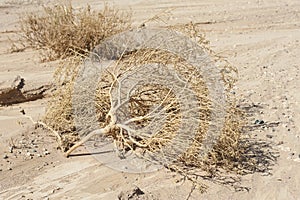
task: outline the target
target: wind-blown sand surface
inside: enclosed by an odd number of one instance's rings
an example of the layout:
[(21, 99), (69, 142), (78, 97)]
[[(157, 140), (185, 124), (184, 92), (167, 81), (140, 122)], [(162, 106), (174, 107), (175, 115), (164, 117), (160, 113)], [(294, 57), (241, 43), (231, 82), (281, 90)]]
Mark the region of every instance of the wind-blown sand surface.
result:
[[(206, 34), (211, 43), (212, 49), (220, 55), (227, 58), (239, 71), (239, 81), (235, 89), (236, 93), (241, 98), (241, 105), (248, 105), (256, 107), (256, 111), (250, 119), (252, 124), (257, 119), (262, 120), (266, 123), (275, 123), (279, 122), (278, 126), (267, 128), (258, 128), (250, 132), (252, 136), (273, 142), (275, 150), (279, 152), (280, 156), (271, 171), (271, 175), (256, 173), (242, 177), (242, 185), (249, 187), (249, 191), (235, 192), (233, 188), (207, 182), (209, 186), (207, 193), (201, 194), (197, 191), (193, 192), (189, 199), (300, 199), (300, 55), (300, 0), (281, 1), (277, 0), (238, 0), (234, 1), (222, 0), (204, 1), (180, 0), (176, 1), (166, 0), (159, 1), (149, 0), (127, 1), (107, 1), (122, 10), (132, 10), (135, 23), (139, 24), (156, 14), (168, 9), (172, 9), (167, 24), (187, 23), (191, 21), (197, 24)], [(165, 170), (153, 173), (143, 174), (126, 174), (108, 168), (89, 155), (66, 158), (56, 148), (55, 140), (47, 131), (33, 130), (31, 122), (20, 113), (21, 108), (36, 120), (42, 118), (46, 106), (47, 98), (0, 108), (0, 199), (116, 199), (121, 191), (126, 191), (137, 186), (148, 195), (143, 199), (186, 199), (189, 195), (192, 185), (187, 181), (182, 183), (179, 176)], [(27, 10), (35, 10), (38, 1), (0, 1), (0, 84), (4, 84), (19, 75), (25, 79), (27, 88), (50, 84), (55, 63), (40, 63), (38, 52), (28, 49), (23, 52), (8, 53), (11, 43), (7, 38), (16, 39), (18, 16)], [(103, 8), (103, 2), (92, 0), (88, 2), (95, 9)], [(85, 6), (87, 2), (80, 0), (73, 0), (75, 7)], [(9, 147), (12, 143), (25, 148), (15, 149), (11, 154)], [(37, 152), (30, 155), (34, 148)], [(41, 157), (36, 156), (41, 153)]]

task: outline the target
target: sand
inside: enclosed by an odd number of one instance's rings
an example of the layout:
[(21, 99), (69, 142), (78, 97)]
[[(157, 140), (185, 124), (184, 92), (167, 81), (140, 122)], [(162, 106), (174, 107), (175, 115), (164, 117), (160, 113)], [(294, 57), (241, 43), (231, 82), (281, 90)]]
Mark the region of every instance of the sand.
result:
[[(276, 163), (270, 171), (270, 175), (263, 173), (256, 173), (242, 176), (242, 185), (249, 187), (249, 191), (236, 192), (232, 187), (215, 184), (209, 181), (204, 181), (209, 187), (206, 193), (202, 194), (196, 190), (190, 195), (191, 183), (181, 180), (180, 176), (163, 169), (157, 172), (142, 174), (131, 174), (118, 172), (107, 167), (89, 155), (65, 158), (57, 148), (55, 138), (45, 130), (33, 130), (31, 122), (20, 113), (22, 109), (36, 120), (41, 119), (45, 111), (48, 97), (34, 101), (17, 104), (0, 108), (0, 199), (117, 199), (120, 193), (128, 191), (137, 186), (145, 193), (140, 199), (259, 199), (300, 199), (300, 88), (300, 4), (299, 0), (288, 0), (284, 1), (272, 0), (239, 0), (233, 1), (221, 0), (205, 1), (179, 0), (175, 1), (167, 0), (158, 1), (150, 0), (141, 0), (127, 1), (106, 1), (123, 10), (132, 10), (134, 22), (138, 25), (154, 15), (170, 9), (172, 14), (167, 17), (168, 24), (186, 23), (193, 21), (203, 30), (210, 41), (212, 49), (220, 55), (227, 58), (239, 71), (239, 80), (235, 88), (236, 95), (241, 99), (240, 104), (243, 108), (248, 106), (253, 113), (248, 120), (251, 125), (256, 120), (262, 120), (267, 124), (277, 124), (273, 127), (258, 127), (249, 132), (253, 136), (273, 143), (273, 148), (280, 155)], [(17, 1), (9, 0), (0, 2), (0, 84), (5, 83), (19, 75), (26, 80), (26, 87), (35, 87), (50, 84), (56, 62), (41, 63), (38, 52), (30, 49), (20, 52), (9, 53), (11, 44), (8, 38), (15, 40), (18, 29), (17, 24), (20, 16), (25, 10), (35, 10), (38, 2), (47, 4), (51, 1)], [(104, 4), (95, 0), (87, 2), (95, 9), (101, 9)], [(86, 1), (74, 0), (75, 7), (86, 6)], [(12, 142), (21, 149), (15, 149), (10, 153)], [(78, 151), (84, 152), (84, 147)]]

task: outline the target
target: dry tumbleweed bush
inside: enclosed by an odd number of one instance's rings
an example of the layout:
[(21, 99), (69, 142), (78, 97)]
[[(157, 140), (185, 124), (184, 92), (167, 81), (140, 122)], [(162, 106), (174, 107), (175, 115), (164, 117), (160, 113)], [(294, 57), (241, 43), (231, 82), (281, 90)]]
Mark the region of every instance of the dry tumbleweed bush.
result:
[[(73, 57), (66, 60), (58, 68), (56, 75), (56, 82), (59, 87), (50, 102), (45, 119), (46, 123), (61, 134), (61, 148), (69, 154), (77, 147), (100, 134), (114, 143), (120, 154), (125, 154), (130, 151), (135, 153), (140, 157), (158, 162), (166, 167), (181, 173), (190, 180), (197, 182), (197, 177), (209, 177), (220, 180), (220, 182), (227, 183), (220, 174), (223, 168), (226, 171), (240, 171), (244, 169), (238, 164), (243, 150), (239, 145), (239, 140), (243, 123), (241, 112), (236, 108), (235, 99), (230, 92), (236, 79), (237, 70), (212, 52), (208, 47), (208, 43), (196, 27), (192, 23), (182, 26), (170, 27), (190, 37), (200, 45), (218, 66), (225, 87), (226, 103), (224, 107), (226, 114), (222, 130), (220, 132), (218, 140), (205, 158), (199, 156), (201, 153), (203, 140), (211, 123), (211, 112), (219, 112), (212, 107), (213, 102), (209, 97), (209, 91), (201, 73), (183, 59), (169, 52), (155, 49), (145, 49), (127, 52), (123, 52), (117, 59), (117, 63), (106, 69), (101, 75), (101, 79), (92, 83), (98, 86), (96, 92), (88, 95), (96, 102), (96, 117), (99, 128), (94, 132), (92, 123), (89, 127), (89, 113), (79, 112), (86, 120), (82, 122), (88, 129), (80, 129), (75, 119), (78, 111), (74, 111), (74, 92), (81, 96), (80, 92), (76, 91), (81, 89), (75, 85), (75, 80), (79, 73), (81, 62), (81, 57)], [(157, 71), (161, 70), (163, 75), (170, 64), (175, 72), (180, 75), (175, 81), (173, 85), (180, 90), (164, 86), (171, 83), (162, 81), (156, 82), (155, 78), (163, 81), (163, 77), (155, 77)], [(192, 121), (185, 128), (196, 134), (180, 138), (170, 149), (166, 149), (177, 136), (185, 115), (192, 115), (187, 118)], [(182, 99), (188, 99), (191, 93), (196, 101), (191, 100), (190, 105), (197, 115), (191, 113), (189, 108), (182, 108)], [(85, 108), (87, 102), (80, 102), (77, 106)], [(133, 80), (139, 80), (133, 84), (127, 81), (129, 77)], [(141, 82), (138, 77), (143, 77), (148, 83)], [(185, 80), (182, 85), (175, 85), (180, 80)], [(202, 183), (199, 189), (204, 189)], [(120, 121), (119, 117), (127, 120)], [(185, 148), (188, 142), (190, 147)], [(157, 65), (149, 65), (153, 62)], [(197, 127), (193, 126), (196, 121)]]
[[(185, 60), (172, 53), (154, 48), (129, 51), (118, 56), (116, 63), (108, 68), (101, 74), (101, 78), (93, 83), (97, 88), (96, 92), (88, 95), (96, 102), (96, 110), (95, 117), (100, 128), (93, 132), (93, 126), (82, 130), (76, 121), (78, 113), (89, 119), (89, 114), (74, 109), (74, 92), (80, 95), (79, 88), (75, 83), (86, 55), (105, 39), (111, 36), (130, 29), (130, 14), (122, 13), (106, 6), (102, 12), (92, 11), (90, 7), (76, 10), (70, 4), (44, 8), (40, 14), (31, 13), (22, 17), (21, 26), (23, 36), (28, 46), (42, 50), (45, 59), (50, 60), (63, 58), (55, 74), (56, 89), (48, 106), (45, 118), (46, 125), (59, 135), (60, 148), (69, 153), (88, 140), (93, 140), (93, 136), (100, 138), (104, 137), (113, 142), (119, 153), (133, 152), (139, 156), (161, 164), (170, 169), (180, 173), (190, 180), (197, 182), (197, 177), (210, 178), (225, 183), (237, 182), (229, 180), (224, 178), (222, 171), (235, 171), (243, 173), (245, 162), (243, 155), (244, 148), (239, 144), (243, 122), (241, 113), (236, 107), (235, 97), (230, 93), (236, 79), (236, 69), (209, 49), (208, 42), (194, 24), (190, 24), (168, 27), (168, 29), (178, 31), (186, 35), (201, 46), (219, 68), (225, 88), (226, 102), (223, 109), (227, 112), (217, 141), (205, 157), (200, 157), (204, 139), (212, 122), (211, 114), (219, 110), (212, 106), (215, 102), (211, 99), (205, 77)], [(181, 132), (177, 130), (195, 133), (178, 136)], [(78, 107), (84, 107), (86, 102), (79, 102)], [(86, 126), (90, 124), (89, 120), (83, 121)], [(254, 162), (246, 166), (255, 166)], [(165, 74), (172, 78), (167, 79)], [(186, 119), (187, 123), (181, 125)], [(213, 123), (219, 123), (216, 119)], [(200, 189), (204, 187), (201, 183)], [(161, 74), (156, 72), (161, 70)]]
[(63, 58), (78, 54), (85, 54), (90, 51), (105, 38), (114, 34), (127, 30), (131, 25), (131, 17), (129, 13), (121, 12), (106, 5), (101, 12), (91, 10), (90, 6), (80, 9), (74, 9), (70, 3), (66, 4), (60, 4), (53, 6), (44, 6), (41, 12), (35, 13), (28, 13), (21, 17), (21, 23), (20, 21), (22, 36), (22, 42), (26, 42), (27, 46), (42, 50), (44, 60), (51, 60)]

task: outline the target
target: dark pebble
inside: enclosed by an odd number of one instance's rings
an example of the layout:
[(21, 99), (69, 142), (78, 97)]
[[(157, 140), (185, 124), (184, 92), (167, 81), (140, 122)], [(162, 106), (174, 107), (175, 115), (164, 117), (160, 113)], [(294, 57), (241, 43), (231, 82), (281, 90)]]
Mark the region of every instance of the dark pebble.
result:
[(266, 137), (272, 139), (274, 137), (271, 135), (267, 134)]
[(266, 123), (262, 120), (257, 120), (259, 119), (255, 120), (254, 124), (263, 124)]
[(24, 116), (26, 114), (24, 109), (21, 109), (20, 111)]

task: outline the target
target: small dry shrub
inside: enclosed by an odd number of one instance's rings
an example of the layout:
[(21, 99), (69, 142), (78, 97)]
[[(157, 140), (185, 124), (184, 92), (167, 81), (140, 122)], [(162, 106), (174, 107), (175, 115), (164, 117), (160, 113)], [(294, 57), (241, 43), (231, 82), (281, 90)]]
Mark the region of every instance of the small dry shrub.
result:
[(130, 28), (131, 24), (131, 17), (129, 13), (119, 11), (106, 5), (102, 11), (93, 11), (90, 6), (76, 10), (72, 6), (70, 2), (66, 4), (60, 4), (53, 6), (44, 6), (41, 13), (29, 13), (21, 17), (21, 30), (23, 38), (27, 44), (29, 46), (36, 49), (41, 49), (45, 60), (50, 60), (66, 58), (78, 54), (86, 55), (90, 51), (105, 38), (117, 33), (124, 31)]
[[(77, 75), (82, 59), (81, 55), (93, 49), (95, 45), (107, 37), (130, 28), (129, 17), (107, 7), (100, 13), (90, 11), (89, 7), (75, 12), (71, 6), (60, 5), (56, 7), (44, 9), (44, 17), (31, 14), (26, 17), (22, 28), (26, 39), (32, 47), (43, 49), (47, 53), (47, 58), (69, 58), (62, 61), (55, 74), (55, 82), (58, 87), (49, 103), (45, 118), (46, 123), (61, 135), (62, 141), (61, 148), (66, 151), (82, 138), (78, 133), (74, 125), (74, 114), (72, 108), (72, 95), (74, 87), (74, 81)], [(241, 172), (245, 169), (239, 164), (242, 158), (243, 149), (240, 145), (242, 127), (244, 122), (242, 112), (237, 108), (235, 97), (230, 92), (237, 78), (237, 70), (226, 61), (215, 54), (209, 48), (209, 43), (203, 34), (193, 23), (184, 25), (169, 27), (185, 34), (199, 43), (214, 60), (223, 76), (223, 80), (226, 86), (227, 104), (227, 114), (224, 126), (217, 143), (205, 159), (199, 159), (199, 150), (209, 122), (209, 115), (211, 111), (210, 102), (207, 98), (207, 89), (200, 75), (190, 83), (198, 98), (201, 103), (200, 108), (201, 124), (190, 148), (173, 163), (165, 167), (180, 173), (197, 184), (199, 177), (212, 179), (224, 184), (233, 184), (238, 181), (232, 176), (224, 179), (224, 172), (230, 171)], [(108, 132), (107, 136), (112, 138), (119, 149), (136, 151), (140, 153), (146, 151), (155, 152), (163, 146), (168, 144), (172, 139), (180, 121), (180, 110), (174, 94), (167, 95), (168, 90), (157, 85), (150, 85), (142, 88), (137, 93), (132, 95), (129, 105), (130, 115), (134, 117), (145, 116), (153, 102), (163, 102), (171, 107), (167, 111), (167, 123), (163, 129), (151, 138), (144, 138), (140, 136), (131, 137), (127, 130), (119, 127)], [(124, 55), (119, 61), (121, 67), (116, 77), (121, 76), (123, 71), (128, 71), (133, 66), (149, 63), (173, 64), (183, 76), (188, 75), (193, 71), (193, 67), (185, 63), (177, 57), (161, 51), (153, 50), (132, 52)], [(109, 73), (103, 75), (103, 79), (98, 84), (98, 91), (96, 95), (98, 116), (100, 127), (108, 126), (107, 116), (111, 108), (109, 86), (113, 85), (114, 80)], [(135, 124), (139, 127), (145, 127), (149, 121), (144, 119)], [(206, 189), (200, 182), (200, 189)]]

